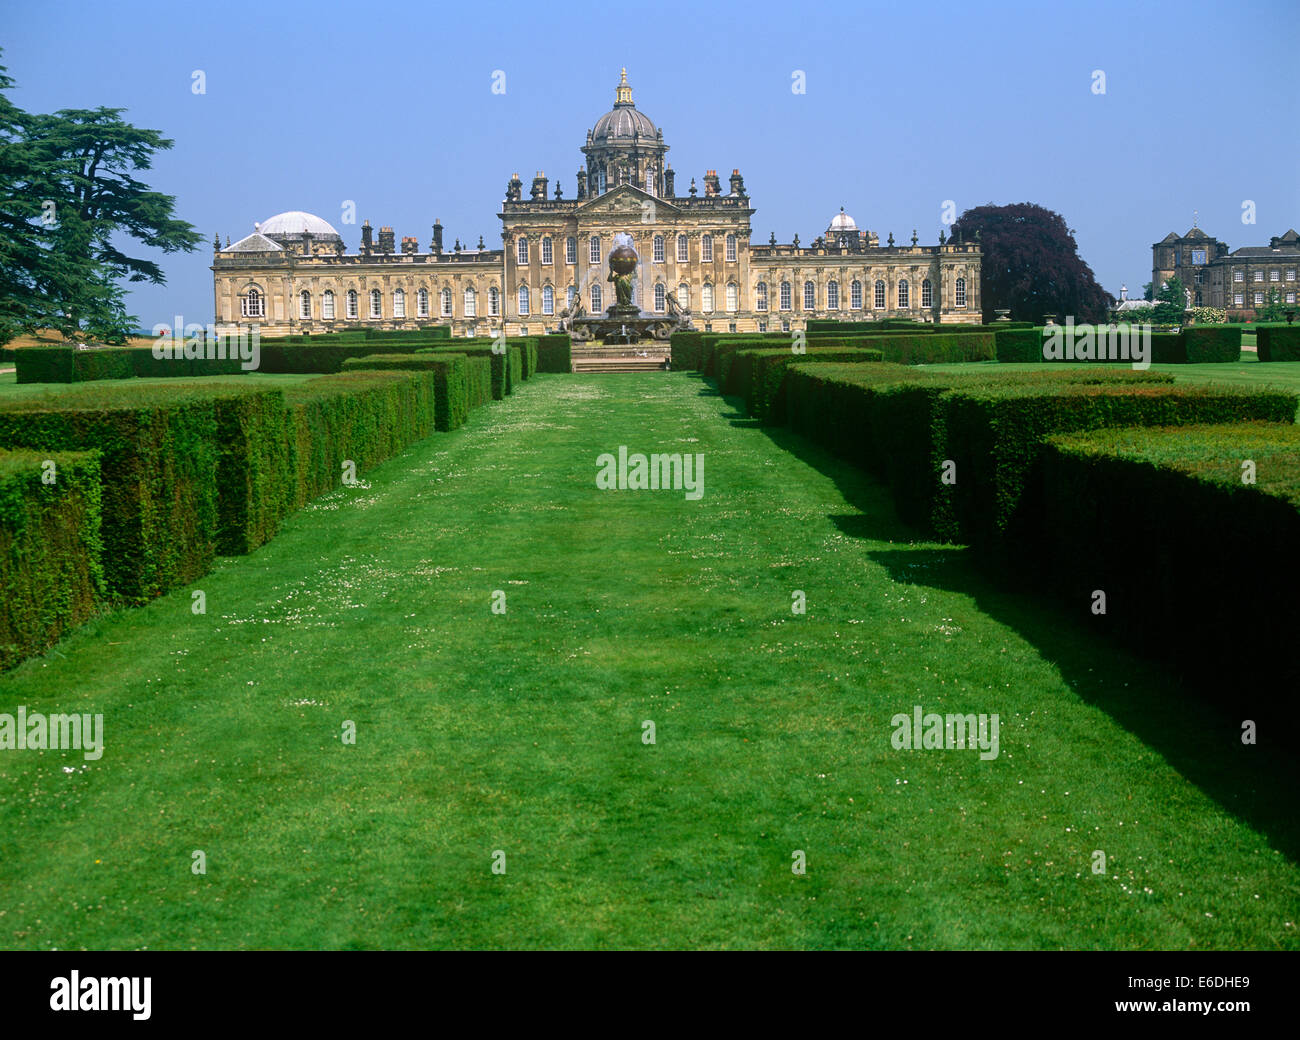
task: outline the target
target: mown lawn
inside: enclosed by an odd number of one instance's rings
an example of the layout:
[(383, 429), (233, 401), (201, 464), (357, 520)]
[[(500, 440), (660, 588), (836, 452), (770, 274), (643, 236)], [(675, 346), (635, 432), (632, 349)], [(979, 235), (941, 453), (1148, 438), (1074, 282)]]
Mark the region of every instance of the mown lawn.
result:
[[(96, 763), (73, 751), (0, 753), (0, 946), (28, 948), (750, 947), (1027, 948), (1297, 948), (1298, 845), (1289, 797), (1259, 750), (1241, 748), (1235, 722), (1198, 707), (1153, 668), (1095, 640), (1082, 619), (1005, 592), (957, 549), (918, 542), (895, 518), (886, 490), (788, 435), (757, 430), (696, 376), (539, 376), (453, 434), (440, 434), (294, 516), (271, 544), (144, 608), (107, 617), (0, 679), (0, 710), (103, 712), (107, 750)], [(619, 449), (703, 453), (705, 493), (598, 491), (596, 456)], [(920, 704), (928, 711), (1000, 714), (1000, 753), (893, 750), (890, 719)], [(206, 592), (207, 615), (191, 614), (192, 590)], [(807, 615), (791, 614), (793, 591), (807, 594)], [(207, 875), (191, 873), (193, 851), (206, 853)], [(345, 720), (357, 725), (355, 747), (339, 740)], [(1107, 874), (1093, 875), (1094, 850), (1105, 850)], [(806, 854), (807, 875), (791, 873), (794, 851)], [(506, 593), (506, 614), (491, 612), (494, 589)], [(642, 743), (643, 721), (655, 722), (657, 744)], [(493, 851), (505, 852), (506, 873), (492, 873)]]

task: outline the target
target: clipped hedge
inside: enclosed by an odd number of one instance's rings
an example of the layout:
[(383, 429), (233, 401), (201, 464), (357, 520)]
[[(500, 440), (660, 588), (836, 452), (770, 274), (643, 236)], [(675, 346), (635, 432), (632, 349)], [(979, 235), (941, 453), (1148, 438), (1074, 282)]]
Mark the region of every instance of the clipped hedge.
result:
[(670, 365), (675, 370), (685, 371), (698, 370), (700, 362), (702, 333), (696, 330), (682, 330), (673, 332), (670, 337)]
[(545, 373), (570, 373), (572, 369), (571, 348), (571, 339), (569, 333), (551, 333), (535, 337), (538, 349), (537, 371)]
[(809, 362), (814, 363), (866, 363), (883, 362), (883, 352), (869, 348), (822, 348), (814, 341), (804, 354), (794, 354), (790, 348), (745, 349), (736, 353), (737, 393), (744, 398), (747, 414), (765, 425), (778, 425), (784, 421), (786, 368), (793, 363)]
[(980, 547), (1001, 550), (1020, 543), (1020, 557), (1041, 531), (1041, 509), (1033, 496), (1027, 496), (1044, 439), (1053, 434), (1121, 426), (1172, 426), (1257, 420), (1290, 423), (1297, 409), (1295, 393), (1211, 387), (1116, 385), (1042, 387), (1016, 383), (955, 389), (946, 396), (948, 441), (946, 457), (956, 462), (958, 539)]
[[(348, 359), (344, 364), (344, 372), (360, 370), (426, 370), (433, 373), (435, 390), (435, 428), (441, 432), (458, 428), (466, 422), (471, 407), (467, 371), (470, 358), (464, 354), (430, 350), (413, 354), (377, 355)], [(490, 370), (486, 359), (478, 358), (487, 377), (486, 383), (490, 395)]]
[(291, 501), (295, 509), (321, 494), (342, 486), (344, 462), (352, 462), (358, 474), (392, 457), (435, 430), (435, 383), (432, 371), (355, 370), (293, 385), (283, 391), (289, 414), (289, 449), (293, 478)]
[(941, 372), (888, 364), (820, 364), (790, 366), (787, 370), (787, 416), (790, 427), (837, 454), (888, 481), (901, 517), (933, 536), (950, 541), (960, 541), (953, 486), (940, 481), (942, 463), (954, 456), (948, 433), (951, 394), (963, 389), (1018, 387), (1037, 394), (1055, 394), (1073, 386), (1096, 390), (1171, 387), (1174, 377), (1166, 373), (1134, 372), (1122, 369), (1052, 369), (1009, 373), (987, 368), (968, 373)]
[(101, 478), (98, 452), (52, 452), (21, 450), (0, 452), (0, 669), (8, 669), (26, 657), (45, 651), (71, 629), (90, 619), (98, 611), (103, 591), (101, 531)]
[(1030, 328), (1004, 328), (994, 331), (996, 356), (999, 362), (1008, 363), (1042, 362), (1043, 358), (1041, 329)]
[(284, 517), (295, 507), (292, 498), (292, 461), (286, 437), (286, 409), (283, 391), (278, 388), (229, 386), (225, 389), (211, 388), (216, 425), (217, 468), (216, 472), (218, 516), (217, 553), (228, 555), (249, 554), (275, 536)]
[(1240, 360), (1242, 328), (1213, 325), (1194, 325), (1183, 330), (1184, 350), (1187, 363), (1234, 363)]
[[(1267, 730), (1259, 716), (1284, 713), (1297, 722), (1295, 692), (1300, 686), (1300, 655), (1295, 654), (1295, 597), (1300, 577), (1300, 427), (1274, 423), (1237, 423), (1149, 429), (1118, 429), (1050, 437), (1042, 453), (1043, 523), (1038, 577), (1043, 585), (1087, 617), (1087, 623), (1163, 660), (1187, 681), (1216, 694), (1243, 717), (1258, 720), (1266, 740), (1283, 742), (1295, 731), (1288, 726)], [(1106, 593), (1105, 615), (1090, 613), (1094, 590)], [(1244, 460), (1254, 463), (1254, 484), (1242, 482)], [(1243, 561), (1241, 545), (1249, 545), (1250, 561)]]
[(1291, 362), (1300, 361), (1300, 326), (1261, 325), (1256, 327), (1256, 340), (1258, 360), (1262, 362)]
[(32, 345), (15, 352), (16, 382), (21, 383), (72, 383), (75, 379), (73, 358), (76, 351), (70, 346), (54, 346)]
[(113, 384), (78, 388), (46, 398), (17, 398), (0, 402), (0, 446), (48, 451), (99, 449), (101, 453), (104, 574), (109, 593), (131, 603), (143, 603), (204, 574), (215, 556), (217, 537), (217, 419), (212, 397), (187, 385), (147, 384), (140, 386)]

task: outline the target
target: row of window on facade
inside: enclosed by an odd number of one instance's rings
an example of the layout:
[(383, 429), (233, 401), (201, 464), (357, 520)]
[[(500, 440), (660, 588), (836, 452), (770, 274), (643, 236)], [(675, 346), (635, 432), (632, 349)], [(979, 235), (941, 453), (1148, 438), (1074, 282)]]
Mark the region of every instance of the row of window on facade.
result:
[[(1267, 303), (1264, 292), (1255, 292), (1253, 295), (1253, 305), (1256, 307), (1263, 307)], [(1245, 306), (1244, 299), (1246, 295), (1242, 292), (1235, 292), (1233, 298), (1233, 306), (1240, 308)], [(1285, 302), (1288, 304), (1295, 304), (1297, 294), (1293, 291), (1285, 293)]]
[[(591, 236), (588, 242), (588, 258), (590, 264), (600, 264), (602, 259), (602, 242), (600, 236)], [(665, 236), (656, 234), (652, 240), (651, 258), (653, 263), (665, 263)], [(704, 234), (701, 239), (701, 262), (714, 263), (714, 240), (712, 234)], [(540, 262), (543, 267), (553, 265), (553, 246), (551, 237), (542, 237), (540, 244)], [(687, 234), (679, 234), (676, 239), (676, 260), (682, 263), (689, 262), (689, 242)], [(578, 241), (576, 237), (570, 236), (565, 239), (565, 264), (577, 265)], [(518, 265), (527, 265), (530, 261), (530, 240), (521, 236), (516, 243)], [(735, 262), (737, 258), (737, 235), (727, 234), (724, 240), (724, 257), (727, 262)]]
[[(1267, 272), (1268, 276), (1267, 281), (1276, 283), (1281, 281), (1282, 269), (1272, 269)], [(1233, 270), (1233, 282), (1238, 283), (1245, 282), (1245, 272), (1239, 268)], [(1265, 271), (1261, 269), (1252, 272), (1252, 282), (1265, 282)], [(1290, 282), (1296, 281), (1296, 269), (1286, 269), (1285, 274), (1285, 281)]]
[[(265, 295), (253, 286), (241, 298), (242, 317), (265, 317)], [(825, 310), (841, 310), (843, 303), (839, 281), (830, 280), (825, 287)], [(337, 318), (335, 292), (327, 289), (320, 297), (320, 319), (331, 320)], [(793, 311), (793, 287), (789, 281), (780, 282), (777, 292), (777, 310)], [(478, 291), (470, 286), (463, 292), (462, 317), (478, 317)], [(907, 279), (900, 280), (896, 287), (896, 307), (903, 310), (913, 307), (911, 287)], [(533, 291), (527, 286), (519, 286), (517, 303), (519, 316), (531, 315), (534, 302)], [(344, 295), (344, 318), (359, 319), (360, 293), (349, 289)], [(817, 287), (813, 281), (803, 282), (802, 309), (808, 311), (818, 309)], [(400, 288), (393, 290), (391, 318), (407, 318), (406, 291)], [(863, 284), (855, 279), (849, 285), (848, 309), (859, 310), (864, 308)], [(707, 282), (701, 289), (700, 310), (706, 314), (716, 310), (715, 287)], [(416, 317), (430, 318), (430, 292), (424, 287), (416, 290)], [(769, 285), (763, 280), (755, 285), (755, 311), (769, 311)], [(733, 282), (725, 285), (725, 311), (734, 312), (740, 310), (739, 287)], [(368, 291), (368, 318), (383, 318), (381, 289)], [(653, 289), (653, 311), (662, 314), (667, 310), (667, 287), (657, 282)], [(308, 321), (313, 317), (312, 294), (306, 289), (299, 292), (299, 318)], [(555, 314), (555, 290), (545, 285), (540, 292), (541, 314)], [(445, 287), (439, 293), (440, 317), (453, 317), (453, 292)], [(954, 280), (953, 307), (961, 310), (967, 306), (965, 278)], [(874, 282), (873, 309), (887, 308), (887, 285), (882, 279)], [(594, 282), (589, 288), (590, 311), (597, 312), (603, 309), (603, 286)], [(933, 286), (927, 277), (920, 285), (919, 306), (924, 309), (933, 307)], [(487, 291), (487, 316), (500, 316), (500, 293), (495, 286)], [(684, 310), (690, 307), (690, 286), (684, 282), (677, 287), (676, 300)], [(578, 291), (573, 285), (566, 289), (566, 303), (571, 307)], [(642, 301), (634, 296), (634, 302), (639, 306)]]

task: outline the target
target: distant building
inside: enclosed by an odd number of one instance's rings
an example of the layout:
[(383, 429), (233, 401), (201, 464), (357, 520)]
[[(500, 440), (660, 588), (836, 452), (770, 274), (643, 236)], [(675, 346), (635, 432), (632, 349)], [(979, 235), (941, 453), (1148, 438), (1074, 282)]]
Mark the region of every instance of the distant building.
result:
[(1226, 309), (1230, 321), (1253, 320), (1256, 311), (1275, 297), (1280, 302), (1295, 304), (1300, 268), (1300, 238), (1294, 228), (1270, 239), (1269, 246), (1248, 246), (1229, 252), (1228, 245), (1194, 227), (1181, 237), (1171, 233), (1153, 246), (1153, 287), (1157, 292), (1174, 276), (1188, 289), (1190, 306), (1207, 306)]
[(630, 233), (641, 259), (635, 301), (645, 313), (667, 313), (669, 295), (692, 313), (696, 328), (718, 331), (778, 331), (804, 328), (808, 318), (875, 319), (900, 316), (927, 322), (980, 323), (980, 246), (951, 241), (922, 247), (914, 231), (910, 245), (880, 244), (877, 233), (861, 229), (842, 207), (812, 244), (750, 244), (753, 209), (738, 168), (732, 170), (725, 193), (716, 170), (705, 171), (702, 192), (693, 178), (686, 193), (678, 193), (662, 130), (635, 107), (624, 71), (612, 108), (587, 133), (572, 199), (539, 170), (526, 196), (518, 174), (509, 180), (500, 213), (504, 249), (444, 245), (442, 224), (435, 222), (427, 253), (410, 237), (397, 250), (392, 227), (380, 227), (376, 242), (369, 221), (362, 223), (359, 252), (349, 255), (336, 228), (314, 215), (295, 210), (272, 217), (234, 245), (213, 244), (216, 323), (259, 323), (263, 335), (326, 331), (356, 324), (395, 329), (450, 324), (454, 335), (483, 335), (505, 324), (509, 334), (551, 331), (578, 297), (588, 314), (601, 313), (614, 299), (607, 278), (607, 255), (617, 232)]

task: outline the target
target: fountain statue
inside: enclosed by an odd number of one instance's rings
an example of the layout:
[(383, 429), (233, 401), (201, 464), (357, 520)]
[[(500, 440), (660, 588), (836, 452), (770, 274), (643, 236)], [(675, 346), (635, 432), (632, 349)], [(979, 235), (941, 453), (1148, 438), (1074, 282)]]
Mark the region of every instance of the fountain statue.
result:
[(666, 342), (674, 330), (691, 328), (690, 312), (679, 307), (671, 294), (666, 297), (667, 314), (644, 314), (634, 301), (634, 275), (640, 262), (632, 237), (626, 233), (620, 232), (614, 236), (614, 245), (609, 254), (609, 273), (607, 279), (614, 287), (615, 302), (606, 309), (605, 316), (593, 315), (587, 316), (582, 312), (580, 299), (575, 300), (575, 306), (561, 313), (562, 327), (567, 326), (575, 342), (583, 343), (598, 337), (607, 344), (629, 344), (648, 338)]

